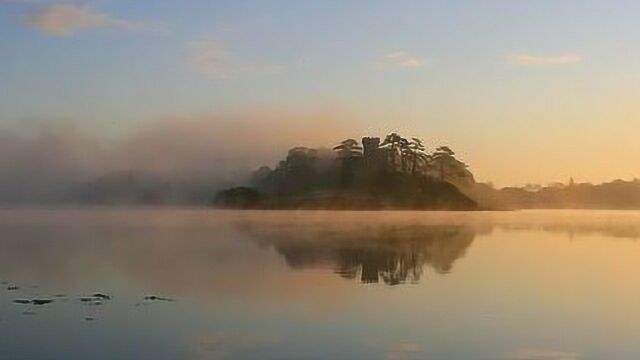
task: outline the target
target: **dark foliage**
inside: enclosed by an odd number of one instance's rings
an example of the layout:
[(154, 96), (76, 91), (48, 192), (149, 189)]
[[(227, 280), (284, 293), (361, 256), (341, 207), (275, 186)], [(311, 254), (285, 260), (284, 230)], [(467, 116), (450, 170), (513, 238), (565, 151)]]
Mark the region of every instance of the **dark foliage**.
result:
[(416, 137), (408, 140), (393, 132), (381, 142), (379, 138), (363, 138), (361, 146), (355, 139), (345, 139), (331, 150), (294, 147), (273, 171), (265, 166), (256, 171), (252, 178), (255, 189), (237, 188), (224, 191), (218, 195), (216, 203), (222, 206), (241, 207), (282, 208), (350, 209), (440, 209), (465, 210), (477, 208), (477, 204), (459, 191), (454, 184), (458, 182), (473, 182), (473, 177), (464, 164), (455, 158), (453, 151), (446, 147), (440, 147), (434, 156), (426, 153), (422, 141)]

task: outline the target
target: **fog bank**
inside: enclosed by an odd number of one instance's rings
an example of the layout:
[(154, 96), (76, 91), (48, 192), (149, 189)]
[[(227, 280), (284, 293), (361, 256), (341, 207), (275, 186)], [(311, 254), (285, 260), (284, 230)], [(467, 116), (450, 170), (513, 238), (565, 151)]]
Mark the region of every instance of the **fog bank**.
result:
[(123, 171), (147, 174), (172, 184), (189, 184), (213, 188), (242, 181), (252, 170), (264, 164), (272, 166), (293, 146), (330, 146), (342, 138), (355, 136), (362, 132), (358, 122), (342, 111), (320, 109), (300, 112), (273, 111), (227, 114), (210, 114), (186, 117), (175, 116), (146, 122), (114, 138), (89, 129), (82, 123), (58, 123), (0, 131), (0, 203), (29, 203), (61, 201), (77, 186), (95, 181), (108, 174)]

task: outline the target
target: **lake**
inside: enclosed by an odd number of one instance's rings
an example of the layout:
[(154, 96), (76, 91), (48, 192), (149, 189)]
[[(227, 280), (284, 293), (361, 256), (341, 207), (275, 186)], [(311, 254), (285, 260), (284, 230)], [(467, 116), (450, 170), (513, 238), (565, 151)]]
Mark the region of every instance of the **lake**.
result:
[(422, 212), (231, 211), (164, 209), (0, 209), (0, 359), (195, 359), (493, 359), (538, 360), (631, 359), (640, 358), (640, 212), (603, 211)]

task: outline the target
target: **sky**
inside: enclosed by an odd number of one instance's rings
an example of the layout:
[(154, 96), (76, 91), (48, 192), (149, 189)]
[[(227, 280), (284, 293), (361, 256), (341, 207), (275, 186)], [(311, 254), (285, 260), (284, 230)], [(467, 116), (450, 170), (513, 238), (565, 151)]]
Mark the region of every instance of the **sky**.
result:
[[(143, 129), (166, 128), (168, 122), (179, 128), (208, 124), (219, 140), (229, 127), (241, 127), (248, 145), (273, 136), (276, 140), (267, 145), (283, 154), (292, 145), (331, 145), (346, 136), (381, 135), (393, 131), (422, 138), (430, 148), (448, 144), (470, 167), (477, 179), (504, 186), (569, 180), (598, 182), (639, 177), (640, 93), (640, 2), (604, 0), (489, 0), (485, 1), (441, 0), (329, 0), (325, 1), (273, 0), (221, 1), (204, 0), (120, 1), (0, 0), (0, 131), (10, 138), (23, 131), (68, 124), (108, 141), (136, 138)], [(289, 138), (274, 136), (288, 132)]]

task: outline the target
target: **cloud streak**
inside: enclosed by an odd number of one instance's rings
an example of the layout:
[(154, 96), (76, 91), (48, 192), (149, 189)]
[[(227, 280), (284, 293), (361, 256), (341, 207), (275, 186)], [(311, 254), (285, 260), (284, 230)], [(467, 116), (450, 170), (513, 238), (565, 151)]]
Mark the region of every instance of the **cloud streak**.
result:
[(507, 56), (507, 63), (515, 65), (531, 66), (556, 65), (569, 65), (578, 63), (582, 61), (583, 57), (577, 54), (542, 55), (544, 56), (525, 54), (512, 54)]
[(213, 39), (205, 39), (188, 42), (188, 61), (199, 73), (207, 77), (217, 79), (224, 79), (233, 78), (249, 74), (263, 74), (276, 73), (282, 70), (280, 66), (258, 63), (244, 60), (230, 50), (222, 43)]
[(403, 51), (398, 51), (385, 54), (379, 61), (374, 64), (373, 69), (380, 69), (392, 67), (399, 68), (412, 69), (416, 69), (425, 66), (425, 60)]
[(24, 19), (26, 24), (46, 34), (54, 36), (69, 36), (84, 31), (94, 29), (111, 29), (123, 31), (144, 32), (160, 32), (166, 30), (161, 26), (144, 22), (132, 21), (104, 13), (98, 12), (87, 7), (79, 6), (68, 4), (58, 4), (36, 10), (26, 15)]

